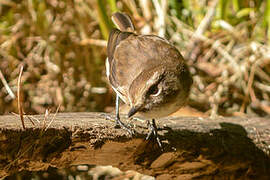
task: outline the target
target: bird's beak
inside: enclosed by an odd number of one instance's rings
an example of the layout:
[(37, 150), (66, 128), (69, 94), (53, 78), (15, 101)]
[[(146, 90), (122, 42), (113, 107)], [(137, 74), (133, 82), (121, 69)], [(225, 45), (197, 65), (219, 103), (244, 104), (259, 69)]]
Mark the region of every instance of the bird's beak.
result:
[(128, 118), (132, 117), (135, 113), (137, 113), (139, 109), (139, 108), (135, 106), (131, 108), (128, 113)]

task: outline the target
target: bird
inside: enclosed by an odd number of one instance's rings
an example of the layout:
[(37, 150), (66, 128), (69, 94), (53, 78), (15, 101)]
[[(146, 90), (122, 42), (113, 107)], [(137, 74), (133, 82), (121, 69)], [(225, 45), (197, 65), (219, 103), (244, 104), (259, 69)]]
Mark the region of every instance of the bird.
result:
[(109, 83), (116, 94), (116, 126), (125, 129), (132, 134), (132, 130), (120, 120), (119, 111), (119, 99), (129, 106), (128, 118), (135, 115), (152, 120), (151, 122), (148, 120), (150, 131), (147, 137), (148, 138), (152, 135), (156, 136), (159, 144), (161, 146), (160, 140), (158, 139), (155, 119), (167, 116), (175, 112), (186, 104), (189, 96), (191, 87), (193, 82), (191, 74), (184, 58), (174, 45), (164, 38), (154, 35), (140, 35), (135, 32), (135, 27), (129, 15), (121, 12), (117, 12), (112, 15), (112, 20), (117, 28), (113, 28), (110, 32), (107, 45), (106, 73)]

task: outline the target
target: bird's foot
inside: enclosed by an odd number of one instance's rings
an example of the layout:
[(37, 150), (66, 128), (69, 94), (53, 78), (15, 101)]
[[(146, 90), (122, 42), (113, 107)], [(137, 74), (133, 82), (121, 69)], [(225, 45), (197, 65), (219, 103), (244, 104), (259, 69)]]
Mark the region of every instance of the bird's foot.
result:
[(116, 115), (116, 117), (113, 117), (109, 115), (104, 113), (104, 114), (101, 115), (106, 117), (104, 118), (107, 120), (114, 121), (115, 123), (114, 129), (115, 128), (119, 129), (119, 128), (123, 129), (127, 131), (129, 135), (133, 136), (136, 132), (128, 125), (127, 125), (121, 121), (119, 116)]
[(120, 128), (126, 130), (132, 137), (135, 133), (135, 132), (132, 128), (121, 121), (119, 117), (116, 117), (115, 129), (116, 128)]
[(157, 132), (158, 130), (154, 119), (152, 119), (152, 124), (149, 120), (148, 123), (148, 127), (150, 130), (146, 138), (146, 140), (149, 140), (153, 138), (155, 141), (156, 139), (156, 141), (158, 145), (161, 149), (162, 151), (163, 149), (163, 148)]

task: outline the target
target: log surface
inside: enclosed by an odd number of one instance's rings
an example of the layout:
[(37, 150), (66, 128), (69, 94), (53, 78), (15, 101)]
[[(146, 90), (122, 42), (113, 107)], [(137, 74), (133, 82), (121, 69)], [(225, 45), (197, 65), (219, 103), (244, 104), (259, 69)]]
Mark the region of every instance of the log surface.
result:
[(270, 159), (269, 154), (270, 150), (270, 120), (266, 118), (250, 117), (242, 117), (224, 118), (220, 117), (213, 119), (209, 118), (187, 117), (169, 117), (157, 120), (157, 124), (160, 130), (158, 132), (163, 143), (163, 151), (160, 150), (154, 140), (144, 141), (148, 131), (146, 121), (138, 119), (136, 120), (127, 120), (123, 114), (121, 117), (126, 124), (131, 124), (136, 133), (132, 138), (125, 130), (114, 128), (114, 115), (102, 113), (58, 113), (54, 118), (51, 114), (44, 122), (44, 115), (29, 116), (35, 124), (34, 126), (25, 115), (25, 124), (27, 129), (23, 130), (18, 116), (12, 115), (0, 116), (0, 170), (0, 177), (11, 173), (20, 169), (25, 169), (33, 171), (43, 170), (51, 166), (61, 168), (72, 165), (86, 164), (99, 165), (112, 165), (124, 170), (129, 170), (133, 169), (142, 173), (158, 177), (167, 173), (168, 177), (172, 178), (195, 177), (193, 178), (205, 177), (209, 178), (228, 177), (240, 177), (244, 179), (248, 177), (254, 177), (262, 179), (266, 178), (270, 178)]
[[(157, 120), (157, 125), (162, 128), (169, 128), (173, 130), (188, 130), (196, 132), (208, 133), (215, 129), (222, 129), (242, 134), (247, 136), (254, 140), (254, 143), (261, 143), (262, 140), (265, 145), (265, 149), (268, 145), (270, 149), (270, 118), (250, 117), (219, 117), (212, 119), (213, 118), (187, 117), (168, 117)], [(28, 116), (35, 122), (34, 126), (25, 116), (24, 120), (27, 128), (39, 128), (41, 129), (48, 126), (53, 129), (61, 129), (65, 128), (73, 131), (77, 128), (79, 128), (86, 131), (92, 128), (96, 128), (102, 130), (104, 134), (106, 134), (111, 137), (128, 136), (127, 132), (123, 130), (114, 130), (114, 115), (110, 114), (102, 113), (97, 113), (89, 112), (85, 113), (79, 112), (73, 113), (58, 113), (54, 118), (52, 113), (46, 120), (44, 123), (44, 115), (40, 115)], [(0, 116), (0, 130), (22, 130), (22, 126), (20, 121), (19, 116), (11, 115)], [(147, 123), (141, 119), (133, 121), (128, 121), (134, 125), (136, 131), (140, 133), (147, 133)], [(127, 120), (123, 114), (121, 118), (125, 123)], [(53, 119), (52, 123), (49, 126), (49, 122)], [(37, 119), (41, 122), (39, 123), (34, 119)]]

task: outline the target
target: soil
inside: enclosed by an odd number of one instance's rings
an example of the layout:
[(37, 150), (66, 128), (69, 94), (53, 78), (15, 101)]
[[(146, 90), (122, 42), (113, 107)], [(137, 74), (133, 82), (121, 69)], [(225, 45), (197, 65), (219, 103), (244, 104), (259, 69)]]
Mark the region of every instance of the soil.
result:
[[(51, 172), (52, 168), (63, 169), (81, 165), (87, 165), (93, 167), (96, 165), (110, 165), (118, 168), (122, 171), (134, 170), (142, 174), (150, 175), (158, 179), (270, 179), (270, 158), (267, 153), (259, 148), (249, 136), (245, 128), (240, 125), (232, 123), (227, 123), (221, 124), (221, 128), (211, 128), (206, 131), (192, 130), (185, 128), (172, 128), (163, 124), (159, 134), (163, 144), (163, 150), (159, 147), (154, 138), (148, 140), (144, 140), (147, 132), (146, 124), (137, 125), (135, 129), (140, 131), (131, 138), (124, 130), (113, 128), (113, 124), (109, 120), (105, 125), (103, 121), (99, 122), (88, 116), (91, 125), (87, 128), (79, 125), (69, 126), (61, 127), (57, 119), (53, 127), (46, 130), (37, 127), (20, 130), (16, 128), (5, 128), (1, 127), (0, 134), (0, 177), (5, 177), (8, 179), (19, 172), (37, 172), (44, 171)], [(64, 120), (68, 115), (57, 117)], [(83, 115), (77, 115), (83, 119), (87, 117)], [(118, 177), (110, 176), (113, 179)]]

